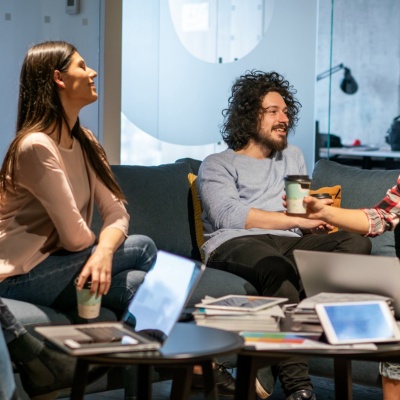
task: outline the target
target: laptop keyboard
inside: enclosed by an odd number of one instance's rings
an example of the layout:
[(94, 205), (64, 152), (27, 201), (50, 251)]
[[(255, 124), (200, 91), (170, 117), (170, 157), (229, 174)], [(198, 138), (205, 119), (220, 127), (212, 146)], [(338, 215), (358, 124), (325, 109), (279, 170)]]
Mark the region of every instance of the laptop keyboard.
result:
[(82, 327), (77, 329), (90, 337), (91, 337), (95, 343), (103, 343), (116, 342), (121, 341), (123, 337), (126, 333), (115, 327)]

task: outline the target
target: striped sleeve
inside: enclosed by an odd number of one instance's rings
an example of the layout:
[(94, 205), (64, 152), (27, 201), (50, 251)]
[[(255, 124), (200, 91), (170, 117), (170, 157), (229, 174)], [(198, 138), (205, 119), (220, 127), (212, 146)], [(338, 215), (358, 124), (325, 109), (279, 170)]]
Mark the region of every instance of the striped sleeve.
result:
[(369, 231), (367, 235), (373, 237), (381, 234), (386, 231), (393, 231), (399, 222), (400, 210), (400, 175), (397, 180), (397, 184), (395, 186), (388, 190), (386, 196), (376, 205), (370, 209), (362, 209), (366, 214), (369, 220)]

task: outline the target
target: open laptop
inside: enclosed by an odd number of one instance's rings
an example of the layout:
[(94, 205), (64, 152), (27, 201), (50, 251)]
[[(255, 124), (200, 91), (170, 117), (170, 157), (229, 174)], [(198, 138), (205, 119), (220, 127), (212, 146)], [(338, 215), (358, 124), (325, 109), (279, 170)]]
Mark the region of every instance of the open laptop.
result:
[(36, 327), (35, 329), (48, 340), (72, 355), (84, 355), (117, 352), (158, 350), (168, 337), (180, 316), (190, 296), (194, 290), (205, 268), (204, 264), (162, 251), (158, 251), (157, 260), (151, 270), (147, 273), (143, 282), (139, 287), (131, 301), (120, 322), (99, 322), (84, 324)]
[(310, 297), (322, 292), (343, 293), (368, 293), (386, 296), (392, 298), (396, 319), (400, 319), (400, 264), (397, 257), (393, 257), (366, 255), (362, 255), (333, 252), (324, 252), (300, 250), (293, 250), (294, 257), (306, 296)]

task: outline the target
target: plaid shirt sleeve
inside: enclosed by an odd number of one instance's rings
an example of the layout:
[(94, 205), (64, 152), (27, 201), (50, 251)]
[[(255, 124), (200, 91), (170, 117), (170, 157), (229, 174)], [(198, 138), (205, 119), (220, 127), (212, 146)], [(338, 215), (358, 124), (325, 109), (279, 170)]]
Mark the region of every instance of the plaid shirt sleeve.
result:
[(367, 236), (373, 237), (383, 233), (386, 231), (390, 231), (394, 230), (399, 222), (400, 212), (400, 175), (397, 180), (397, 184), (395, 186), (388, 190), (386, 196), (376, 205), (372, 208), (368, 209), (362, 209), (366, 214), (369, 221), (369, 231)]

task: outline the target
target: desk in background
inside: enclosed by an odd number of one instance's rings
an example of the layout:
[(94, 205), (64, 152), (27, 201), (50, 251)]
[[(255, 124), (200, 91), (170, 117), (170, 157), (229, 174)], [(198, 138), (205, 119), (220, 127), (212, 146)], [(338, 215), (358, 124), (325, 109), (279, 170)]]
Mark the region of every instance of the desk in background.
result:
[[(334, 147), (329, 149), (329, 159), (332, 161), (338, 162), (342, 164), (358, 166), (364, 169), (372, 169), (376, 168), (383, 169), (400, 169), (400, 151), (392, 151), (387, 148), (377, 149), (379, 148), (369, 148), (365, 146), (358, 147), (346, 147), (338, 148)], [(326, 159), (328, 158), (328, 148), (319, 148), (319, 157)]]

